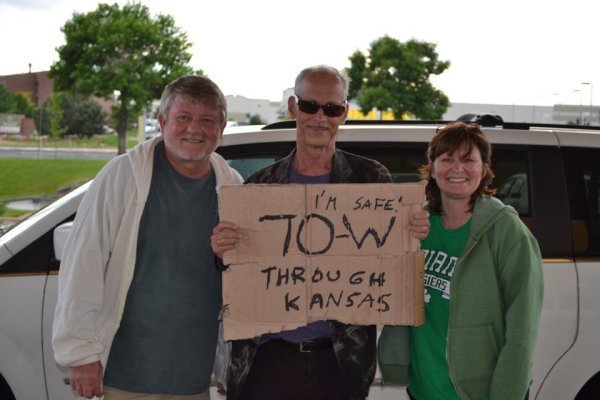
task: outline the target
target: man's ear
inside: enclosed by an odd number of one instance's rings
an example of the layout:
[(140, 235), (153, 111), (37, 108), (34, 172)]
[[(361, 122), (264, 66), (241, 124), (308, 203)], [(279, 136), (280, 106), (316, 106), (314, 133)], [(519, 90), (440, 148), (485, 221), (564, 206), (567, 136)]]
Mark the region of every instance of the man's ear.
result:
[(345, 124), (346, 121), (348, 116), (349, 108), (349, 104), (346, 100), (345, 109), (345, 110), (342, 116), (341, 117), (341, 123), (342, 125)]
[(223, 121), (220, 127), (220, 133), (218, 141), (219, 145), (223, 139), (224, 131), (227, 125), (227, 121)]
[(297, 118), (297, 105), (295, 96), (290, 96), (288, 99), (288, 112), (291, 118), (295, 119)]

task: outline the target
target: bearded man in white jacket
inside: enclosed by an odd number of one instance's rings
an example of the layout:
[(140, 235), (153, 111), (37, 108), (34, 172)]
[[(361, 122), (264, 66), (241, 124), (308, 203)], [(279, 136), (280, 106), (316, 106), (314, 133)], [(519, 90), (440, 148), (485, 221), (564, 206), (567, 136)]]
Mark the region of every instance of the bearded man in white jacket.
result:
[(226, 100), (216, 84), (204, 77), (184, 76), (167, 85), (162, 96), (158, 119), (162, 135), (139, 145), (128, 153), (111, 160), (95, 179), (81, 202), (66, 246), (59, 276), (59, 291), (53, 329), (53, 346), (57, 362), (69, 368), (70, 385), (78, 395), (88, 398), (105, 395), (105, 400), (130, 398), (135, 395), (168, 395), (183, 396), (187, 399), (208, 399), (218, 331), (218, 314), (221, 307), (221, 279), (210, 245), (210, 232), (218, 222), (217, 185), (242, 183), (242, 177), (214, 152), (221, 140), (226, 123)]

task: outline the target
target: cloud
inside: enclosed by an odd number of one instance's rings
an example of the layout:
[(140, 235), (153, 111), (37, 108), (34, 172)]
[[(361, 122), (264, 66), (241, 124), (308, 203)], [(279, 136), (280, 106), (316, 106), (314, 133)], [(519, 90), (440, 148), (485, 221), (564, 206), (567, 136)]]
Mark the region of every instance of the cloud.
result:
[(58, 2), (51, 0), (0, 0), (0, 8), (3, 8), (5, 6), (13, 8), (22, 9), (46, 9), (50, 8)]
[[(599, 32), (596, 13), (581, 11), (589, 8), (589, 0), (570, 0), (569, 7), (549, 7), (546, 0), (505, 0), (500, 8), (488, 8), (477, 0), (428, 0), (421, 2), (347, 0), (341, 10), (338, 3), (315, 0), (303, 0), (301, 7), (294, 10), (293, 19), (277, 0), (226, 0), (199, 2), (184, 0), (136, 0), (147, 6), (153, 16), (160, 13), (173, 16), (177, 26), (187, 33), (191, 43), (192, 67), (203, 71), (218, 83), (226, 94), (279, 101), (299, 71), (308, 65), (325, 63), (341, 69), (351, 66), (348, 57), (356, 50), (366, 52), (374, 39), (387, 35), (404, 42), (412, 38), (436, 44), (440, 59), (451, 61), (451, 67), (440, 76), (432, 77), (432, 83), (449, 96), (452, 102), (503, 104), (570, 104), (589, 103), (591, 86), (582, 86), (581, 82), (593, 82), (593, 99), (600, 99), (600, 55), (588, 39), (597, 37)], [(0, 76), (27, 71), (30, 62), (34, 71), (47, 70), (57, 58), (56, 48), (65, 42), (60, 28), (77, 12), (83, 13), (95, 10), (99, 2), (124, 4), (132, 0), (0, 0)], [(454, 23), (446, 17), (456, 9), (474, 10), (476, 17)], [(493, 18), (478, 17), (493, 10)], [(23, 29), (24, 20), (27, 26), (35, 29)]]

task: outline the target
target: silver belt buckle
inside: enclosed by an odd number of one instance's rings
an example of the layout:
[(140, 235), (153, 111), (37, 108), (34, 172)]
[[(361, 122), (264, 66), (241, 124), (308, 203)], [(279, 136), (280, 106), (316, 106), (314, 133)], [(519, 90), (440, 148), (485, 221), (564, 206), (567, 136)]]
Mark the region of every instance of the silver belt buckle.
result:
[(303, 342), (300, 342), (299, 345), (299, 351), (303, 353), (309, 353), (314, 351), (312, 350), (308, 350), (304, 349)]

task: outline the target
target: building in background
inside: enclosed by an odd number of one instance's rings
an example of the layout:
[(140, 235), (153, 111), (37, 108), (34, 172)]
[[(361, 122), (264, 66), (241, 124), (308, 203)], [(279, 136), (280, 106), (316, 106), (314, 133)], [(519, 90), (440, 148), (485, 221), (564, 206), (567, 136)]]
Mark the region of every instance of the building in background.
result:
[(600, 106), (590, 106), (557, 104), (553, 106), (553, 116), (556, 123), (563, 124), (567, 124), (573, 121), (583, 121), (583, 125), (589, 125), (596, 126), (600, 125)]
[(39, 108), (43, 106), (52, 93), (53, 86), (53, 82), (48, 76), (48, 71), (34, 72), (28, 72), (30, 73), (0, 76), (0, 84), (3, 84), (9, 92), (16, 93), (22, 93), (27, 95), (35, 107)]
[[(467, 103), (451, 103), (446, 113), (442, 116), (442, 120), (454, 120), (466, 113), (483, 114), (493, 114), (501, 116), (505, 122), (552, 124), (571, 124), (576, 125), (583, 121), (584, 126), (589, 124), (591, 114), (591, 125), (600, 125), (600, 106), (570, 105), (564, 105), (560, 104), (552, 106), (487, 104)], [(349, 105), (348, 119), (363, 120), (395, 120), (393, 113), (388, 111), (371, 110), (366, 116), (360, 111), (360, 107), (355, 100), (350, 100)], [(293, 88), (288, 88), (283, 93), (283, 98), (278, 108), (277, 113), (279, 119), (288, 119), (287, 104), (287, 97), (294, 95)], [(250, 104), (254, 101), (250, 99), (245, 100)], [(410, 119), (407, 115), (401, 119)], [(269, 123), (274, 121), (268, 120)]]
[[(47, 71), (37, 72), (31, 72), (31, 67), (29, 73), (25, 74), (20, 74), (0, 76), (0, 85), (4, 85), (8, 92), (22, 94), (28, 98), (35, 108), (42, 108), (52, 93), (53, 82), (48, 76)], [(36, 126), (33, 118), (26, 118), (25, 115), (15, 114), (2, 114), (0, 117), (0, 134), (10, 134), (30, 136), (36, 132)]]
[[(446, 120), (453, 120), (466, 113), (483, 114), (495, 114), (501, 116), (504, 121), (511, 122), (554, 124), (578, 124), (582, 121), (584, 125), (600, 125), (600, 106), (595, 106), (558, 104), (551, 106), (486, 104), (465, 103), (452, 103), (441, 119)], [(243, 125), (259, 119), (264, 123), (268, 124), (289, 118), (287, 110), (287, 99), (294, 94), (294, 88), (286, 88), (282, 94), (282, 100), (278, 102), (264, 99), (252, 99), (238, 95), (226, 95), (229, 125)], [(52, 93), (53, 84), (46, 71), (34, 72), (29, 73), (0, 76), (0, 82), (11, 92), (25, 93), (37, 108), (43, 107)], [(355, 100), (349, 102), (350, 109), (348, 119), (375, 120), (394, 120), (393, 112), (373, 110), (364, 116)], [(115, 99), (102, 99), (94, 98), (106, 113), (110, 116)], [(158, 99), (148, 111), (148, 118), (155, 118), (158, 103)]]
[[(0, 84), (3, 84), (9, 92), (16, 93), (23, 93), (30, 99), (36, 108), (43, 108), (53, 91), (53, 81), (48, 75), (49, 71), (30, 72), (22, 74), (17, 74), (0, 76)], [(114, 99), (107, 99), (92, 97), (101, 107), (104, 112), (109, 116), (112, 112), (112, 107), (114, 104)]]
[(263, 99), (249, 99), (243, 96), (235, 95), (227, 95), (226, 97), (228, 112), (228, 120), (235, 121), (239, 124), (248, 124), (253, 116), (257, 116), (265, 124), (276, 122), (280, 119), (280, 114), (278, 113), (281, 103)]
[[(452, 103), (443, 117), (444, 120), (455, 120), (460, 116), (468, 113), (479, 114), (492, 114), (501, 116), (505, 122), (510, 122), (535, 123), (553, 124), (559, 123), (554, 119), (553, 106), (517, 105), (482, 104), (468, 103)], [(560, 123), (567, 123), (565, 121)]]
[(453, 120), (466, 113), (483, 114), (493, 114), (501, 116), (505, 122), (552, 124), (579, 125), (582, 120), (584, 126), (585, 125), (599, 126), (600, 122), (600, 106), (569, 105), (559, 104), (552, 106), (519, 105), (477, 104), (467, 103), (453, 103), (449, 108), (442, 118), (445, 120)]
[[(48, 75), (49, 71), (31, 72), (31, 65), (28, 73), (8, 75), (0, 76), (0, 84), (5, 86), (8, 91), (12, 93), (20, 93), (29, 98), (36, 109), (40, 109), (45, 106), (53, 91), (53, 81)], [(0, 133), (5, 134), (14, 134), (26, 136), (30, 136), (38, 132), (36, 121), (31, 118), (27, 118), (23, 115), (12, 114), (10, 115), (4, 115), (0, 120)], [(101, 107), (104, 112), (109, 116), (112, 112), (112, 107), (114, 104), (114, 99), (105, 99), (92, 97)]]

